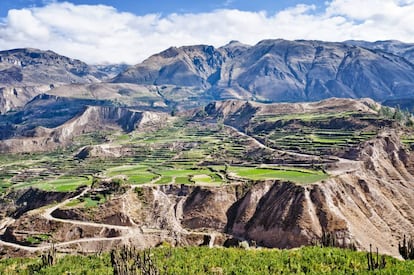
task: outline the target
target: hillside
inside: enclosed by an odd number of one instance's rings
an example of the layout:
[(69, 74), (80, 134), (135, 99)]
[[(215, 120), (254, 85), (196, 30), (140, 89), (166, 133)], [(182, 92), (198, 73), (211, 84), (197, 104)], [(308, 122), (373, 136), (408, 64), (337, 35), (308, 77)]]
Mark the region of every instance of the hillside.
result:
[(37, 49), (25, 48), (5, 51), (0, 51), (0, 114), (10, 110), (14, 110), (23, 106), (39, 94), (60, 86), (75, 83), (88, 83), (99, 82), (103, 79), (107, 78), (117, 72), (124, 67), (108, 66), (90, 66), (83, 62), (63, 56), (57, 54), (51, 51), (42, 51)]
[(168, 116), (164, 113), (160, 113), (145, 111), (138, 111), (130, 109), (112, 106), (108, 101), (101, 101), (61, 98), (55, 96), (45, 95), (40, 95), (28, 104), (22, 111), (15, 114), (10, 114), (10, 118), (6, 118), (6, 123), (0, 126), (3, 131), (0, 141), (0, 151), (16, 153), (21, 152), (25, 152), (48, 151), (73, 144), (73, 139), (78, 136), (84, 134), (89, 134), (108, 131), (121, 131), (130, 132), (147, 126), (156, 127), (164, 122), (163, 120)]
[[(205, 45), (174, 47), (150, 57), (140, 64), (126, 68), (122, 65), (93, 66), (46, 51), (23, 49), (0, 52), (1, 87), (0, 102), (0, 198), (0, 257), (29, 256), (45, 252), (53, 242), (58, 252), (70, 254), (80, 250), (86, 253), (94, 253), (125, 244), (145, 248), (166, 244), (173, 246), (222, 246), (245, 241), (253, 246), (268, 248), (293, 248), (323, 243), (326, 236), (332, 236), (334, 246), (354, 248), (365, 251), (375, 246), (382, 253), (399, 257), (398, 244), (405, 235), (413, 235), (414, 159), (414, 119), (409, 112), (414, 82), (414, 72), (410, 57), (411, 45), (393, 41), (371, 43), (358, 41), (339, 43), (314, 41), (263, 40), (253, 47), (234, 41), (220, 48)], [(385, 107), (384, 103), (404, 109)]]
[[(398, 256), (397, 245), (404, 235), (412, 235), (414, 176), (411, 117), (398, 111), (384, 107), (371, 100), (330, 99), (318, 102), (271, 104), (231, 100), (211, 103), (205, 107), (172, 115), (110, 106), (89, 106), (67, 121), (63, 116), (58, 126), (36, 130), (36, 136), (17, 137), (1, 141), (0, 180), (2, 191), (0, 205), (3, 210), (0, 231), (6, 255), (30, 255), (46, 250), (52, 241), (60, 252), (87, 251), (108, 250), (116, 245), (131, 244), (144, 248), (167, 242), (174, 246), (182, 246), (207, 244), (211, 246), (244, 240), (262, 247), (290, 248), (319, 243), (324, 234), (330, 233), (339, 241), (334, 245), (355, 247), (360, 250), (368, 250), (371, 244), (382, 253)], [(64, 100), (53, 96), (43, 96), (30, 104), (39, 107)], [(44, 198), (54, 198), (58, 204)], [(54, 123), (43, 120), (46, 126)]]

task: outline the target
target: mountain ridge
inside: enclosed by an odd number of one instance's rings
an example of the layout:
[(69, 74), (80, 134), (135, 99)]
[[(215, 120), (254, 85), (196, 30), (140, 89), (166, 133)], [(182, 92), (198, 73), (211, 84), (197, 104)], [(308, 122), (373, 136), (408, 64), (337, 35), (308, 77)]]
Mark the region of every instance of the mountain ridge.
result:
[[(210, 45), (202, 45), (171, 47), (146, 59), (141, 63), (132, 66), (120, 65), (88, 65), (81, 61), (61, 56), (53, 52), (27, 48), (4, 51), (0, 51), (0, 113), (20, 109), (35, 96), (42, 93), (51, 93), (59, 96), (84, 97), (83, 90), (90, 91), (91, 85), (98, 84), (102, 87), (96, 93), (85, 96), (92, 99), (109, 98), (116, 103), (119, 98), (118, 93), (124, 93), (128, 89), (128, 94), (122, 94), (121, 102), (127, 107), (140, 106), (134, 98), (148, 92), (160, 104), (171, 109), (188, 109), (207, 104), (212, 101), (229, 99), (248, 100), (263, 102), (299, 102), (316, 101), (332, 97), (357, 98), (369, 97), (379, 102), (394, 102), (414, 98), (414, 49), (412, 44), (395, 41), (381, 41), (373, 42), (361, 41), (327, 42), (316, 40), (302, 40), (266, 39), (252, 46), (233, 41), (223, 46), (216, 48)], [(407, 108), (412, 109), (411, 103)]]
[(350, 43), (297, 40), (293, 41), (279, 39), (275, 40), (264, 40), (253, 46), (241, 45), (236, 42), (217, 48), (206, 45), (187, 46), (178, 48), (173, 47), (150, 57), (139, 64), (130, 67), (111, 81), (118, 83), (124, 82), (149, 85), (174, 85), (178, 87), (195, 87), (205, 90), (205, 95), (209, 95), (218, 100), (229, 97), (262, 101), (281, 102), (315, 101), (331, 97), (343, 97), (356, 98), (369, 97), (380, 102), (389, 99), (412, 97), (414, 96), (410, 91), (414, 86), (414, 65), (404, 57), (398, 56), (396, 52), (388, 52), (367, 47), (357, 46)]

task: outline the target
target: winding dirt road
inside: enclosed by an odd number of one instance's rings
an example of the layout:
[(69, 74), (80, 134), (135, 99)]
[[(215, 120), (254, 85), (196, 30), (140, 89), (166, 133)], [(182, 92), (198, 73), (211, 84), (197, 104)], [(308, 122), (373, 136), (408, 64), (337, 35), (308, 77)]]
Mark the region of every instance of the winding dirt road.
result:
[[(130, 218), (132, 225), (130, 226), (123, 226), (101, 223), (87, 222), (75, 220), (55, 218), (52, 214), (55, 210), (83, 196), (92, 189), (88, 186), (80, 194), (56, 204), (41, 210), (42, 211), (41, 215), (43, 219), (81, 226), (87, 226), (105, 229), (113, 229), (121, 231), (121, 236), (113, 237), (97, 237), (85, 238), (63, 242), (55, 243), (54, 247), (59, 248), (63, 248), (70, 245), (76, 244), (97, 242), (124, 241), (141, 239), (143, 241), (144, 234), (171, 234), (172, 230), (152, 229), (137, 226)], [(183, 201), (181, 199), (177, 206), (174, 204), (168, 205), (168, 213), (172, 215), (170, 221), (173, 226), (173, 231), (185, 235), (191, 234), (200, 235), (210, 235), (214, 242), (214, 233), (202, 232), (195, 231), (184, 229), (179, 221), (182, 210), (178, 209), (182, 206)], [(52, 244), (47, 244), (40, 246), (33, 247), (5, 241), (0, 237), (0, 245), (24, 250), (30, 252), (44, 251), (50, 249)], [(12, 225), (15, 220), (10, 218), (5, 218), (0, 223), (0, 229), (1, 235), (3, 235), (8, 225)], [(131, 205), (123, 200), (123, 209), (126, 215), (129, 217), (128, 213), (131, 209)], [(169, 196), (156, 191), (155, 193), (159, 195), (159, 200), (165, 200)], [(126, 198), (132, 190), (137, 186), (131, 185), (129, 190), (122, 196)], [(152, 182), (147, 184), (150, 186), (158, 186)], [(172, 218), (176, 221), (171, 221)]]

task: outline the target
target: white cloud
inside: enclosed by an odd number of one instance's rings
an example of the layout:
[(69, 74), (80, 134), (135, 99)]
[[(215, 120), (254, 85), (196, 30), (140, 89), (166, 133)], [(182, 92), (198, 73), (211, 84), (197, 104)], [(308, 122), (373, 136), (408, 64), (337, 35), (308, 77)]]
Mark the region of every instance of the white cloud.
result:
[(63, 3), (48, 1), (46, 6), (29, 8), (18, 10), (10, 10), (7, 17), (0, 19), (0, 50), (21, 47), (30, 47), (53, 50), (59, 53), (91, 63), (113, 63), (124, 62), (132, 64), (141, 61), (150, 55), (172, 46), (199, 44), (211, 44), (215, 46), (221, 46), (234, 39), (249, 44), (254, 44), (263, 39), (275, 38), (296, 39), (313, 39), (333, 41), (341, 41), (351, 39), (373, 40), (396, 39), (408, 42), (414, 42), (414, 17), (414, 0), (408, 0), (334, 0), (326, 2), (322, 10), (312, 5), (298, 5), (273, 14), (224, 9), (206, 13), (193, 14), (189, 13), (164, 16), (157, 14), (150, 14), (143, 16), (118, 11), (112, 7), (101, 5), (75, 5), (67, 2)]

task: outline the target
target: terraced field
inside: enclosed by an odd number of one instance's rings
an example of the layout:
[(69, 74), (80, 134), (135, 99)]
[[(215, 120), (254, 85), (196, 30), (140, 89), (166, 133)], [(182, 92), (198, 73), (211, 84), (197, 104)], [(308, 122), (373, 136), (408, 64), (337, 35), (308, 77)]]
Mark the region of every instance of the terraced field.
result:
[(335, 155), (339, 152), (350, 151), (364, 141), (375, 136), (378, 132), (377, 122), (384, 120), (381, 117), (372, 115), (365, 115), (353, 112), (337, 112), (339, 113), (311, 114), (282, 115), (278, 116), (266, 115), (260, 115), (254, 118), (250, 127), (253, 129), (251, 134), (270, 147), (277, 149), (316, 155)]
[[(262, 115), (255, 116), (245, 134), (221, 124), (196, 121), (183, 117), (177, 118), (162, 128), (144, 132), (135, 131), (128, 134), (112, 132), (93, 133), (77, 137), (72, 147), (49, 153), (37, 154), (4, 155), (0, 157), (0, 190), (6, 191), (12, 186), (19, 188), (31, 186), (50, 191), (74, 191), (78, 186), (91, 184), (93, 177), (123, 177), (128, 184), (138, 185), (143, 184), (185, 184), (220, 185), (228, 182), (226, 173), (231, 173), (239, 178), (251, 180), (276, 179), (293, 181), (299, 183), (310, 183), (319, 181), (329, 177), (324, 172), (316, 170), (303, 170), (293, 167), (285, 167), (261, 168), (261, 164), (273, 161), (272, 149), (319, 156), (332, 155), (341, 156), (377, 134), (378, 128), (375, 123), (379, 118), (372, 115), (363, 115), (353, 112), (328, 113), (322, 114)], [(119, 156), (91, 157), (80, 159), (74, 157), (81, 147), (98, 145), (104, 142), (120, 146), (128, 152)], [(228, 171), (216, 168), (228, 166)], [(351, 121), (355, 127), (348, 127)], [(412, 139), (407, 136), (407, 144)]]
[(317, 171), (305, 169), (295, 169), (288, 167), (280, 167), (276, 169), (268, 168), (246, 167), (241, 167), (229, 166), (229, 171), (235, 174), (240, 177), (256, 180), (276, 179), (290, 181), (303, 184), (316, 182), (328, 178), (328, 175), (321, 171)]

